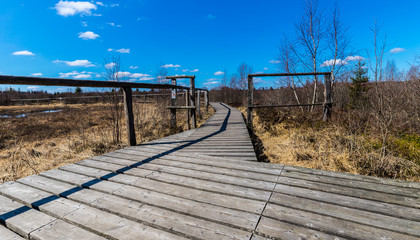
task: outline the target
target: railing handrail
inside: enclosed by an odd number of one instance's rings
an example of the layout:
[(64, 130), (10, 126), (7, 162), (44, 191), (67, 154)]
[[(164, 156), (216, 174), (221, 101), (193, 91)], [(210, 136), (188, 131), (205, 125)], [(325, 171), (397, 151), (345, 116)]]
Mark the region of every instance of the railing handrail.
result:
[(189, 87), (180, 86), (168, 84), (137, 83), (129, 82), (109, 81), (87, 80), (78, 80), (58, 78), (29, 77), (24, 76), (20, 76), (0, 75), (0, 84), (23, 85), (30, 85), (53, 86), (83, 87), (111, 88), (135, 88), (158, 89), (189, 89)]
[(279, 76), (277, 77), (288, 76), (307, 76), (324, 75), (330, 75), (333, 73), (329, 72), (312, 72), (308, 73), (262, 73), (250, 74), (247, 76), (254, 77), (274, 77)]

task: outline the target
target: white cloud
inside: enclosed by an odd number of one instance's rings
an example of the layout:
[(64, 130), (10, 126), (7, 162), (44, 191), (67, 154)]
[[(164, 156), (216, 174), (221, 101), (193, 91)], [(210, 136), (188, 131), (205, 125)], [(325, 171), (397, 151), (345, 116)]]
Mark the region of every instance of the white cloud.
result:
[(40, 73), (33, 73), (30, 75), (35, 76), (42, 76), (44, 74)]
[(268, 67), (264, 67), (263, 70), (268, 70)]
[(95, 66), (90, 61), (86, 60), (82, 60), (68, 61), (56, 60), (52, 62), (55, 63), (64, 63), (69, 66), (76, 67), (90, 67)]
[(34, 90), (36, 90), (40, 88), (37, 86), (28, 86), (27, 89)]
[(337, 65), (346, 65), (349, 63), (346, 60), (338, 59), (335, 60), (333, 59), (325, 61), (321, 64), (321, 68), (322, 67)]
[(182, 72), (188, 72), (190, 70), (188, 69), (183, 69)]
[(34, 56), (35, 54), (29, 51), (25, 50), (21, 51), (17, 51), (12, 53), (12, 55), (16, 55), (29, 56)]
[(345, 58), (345, 61), (363, 61), (366, 59), (360, 56), (356, 55), (354, 56), (349, 56)]
[(91, 78), (91, 73), (89, 72), (84, 71), (80, 72), (76, 71), (71, 71), (73, 72), (65, 73), (59, 73), (59, 77), (62, 78), (72, 78), (76, 79)]
[(281, 62), (278, 60), (270, 60), (269, 63), (273, 64), (277, 64)]
[(120, 48), (122, 49), (115, 50), (116, 52), (123, 53), (130, 53), (130, 49)]
[(122, 25), (118, 25), (112, 22), (108, 22), (105, 24), (107, 24), (113, 27), (122, 27)]
[(403, 48), (394, 48), (390, 50), (390, 53), (399, 53), (405, 51), (405, 49)]
[(117, 3), (115, 4), (111, 4), (110, 7), (116, 7), (120, 5)]
[(224, 72), (220, 71), (218, 71), (213, 74), (215, 75), (224, 75)]
[(83, 32), (79, 33), (79, 38), (82, 38), (84, 40), (93, 40), (101, 36), (98, 36), (100, 35), (93, 33), (95, 32), (89, 31), (85, 31), (87, 32)]
[(112, 62), (111, 63), (105, 64), (105, 68), (110, 69), (114, 67), (115, 65), (116, 67), (116, 63)]
[(102, 6), (106, 6), (101, 2), (96, 2), (96, 5)]
[(210, 82), (205, 82), (204, 85), (210, 85), (219, 84), (219, 82), (217, 81), (208, 81)]
[(93, 14), (93, 16), (98, 16), (99, 17), (103, 15), (101, 14)]
[(131, 66), (128, 68), (132, 69), (136, 69), (140, 67), (136, 66)]
[(130, 49), (120, 48), (122, 49), (116, 49), (110, 48), (106, 51), (112, 51), (122, 53), (130, 53)]
[(124, 72), (120, 71), (120, 72), (115, 73), (115, 77), (118, 78), (124, 77), (125, 78), (129, 78), (132, 80), (130, 81), (137, 80), (142, 81), (153, 80), (154, 78), (150, 76), (152, 75), (141, 73), (132, 73), (125, 71)]
[(64, 1), (60, 0), (55, 6), (54, 8), (57, 10), (57, 14), (63, 16), (67, 17), (68, 16), (72, 16), (77, 14), (90, 16), (93, 13), (90, 11), (98, 9), (96, 5), (86, 1)]
[(205, 16), (205, 19), (212, 20), (216, 18), (217, 17), (211, 14), (207, 14), (209, 15)]
[(172, 64), (166, 64), (160, 67), (167, 68), (177, 68), (181, 67), (181, 65), (175, 64), (176, 65)]
[(190, 71), (191, 73), (195, 72), (199, 72), (199, 69), (195, 69)]
[(83, 27), (87, 27), (88, 26), (86, 21), (82, 21), (81, 23)]

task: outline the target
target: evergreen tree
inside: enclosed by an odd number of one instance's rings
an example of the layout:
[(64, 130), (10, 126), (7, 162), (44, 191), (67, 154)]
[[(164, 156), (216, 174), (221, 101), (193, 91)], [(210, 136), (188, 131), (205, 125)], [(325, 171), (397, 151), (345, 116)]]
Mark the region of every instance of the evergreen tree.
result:
[(82, 89), (80, 87), (76, 87), (75, 92), (76, 93), (82, 93)]
[(354, 76), (350, 78), (352, 82), (350, 86), (349, 85), (350, 94), (349, 92), (350, 98), (350, 107), (355, 108), (359, 105), (361, 104), (365, 104), (367, 100), (367, 98), (366, 94), (369, 88), (368, 87), (366, 83), (368, 83), (369, 79), (367, 75), (367, 68), (365, 68), (365, 63), (361, 61), (358, 61), (353, 72)]

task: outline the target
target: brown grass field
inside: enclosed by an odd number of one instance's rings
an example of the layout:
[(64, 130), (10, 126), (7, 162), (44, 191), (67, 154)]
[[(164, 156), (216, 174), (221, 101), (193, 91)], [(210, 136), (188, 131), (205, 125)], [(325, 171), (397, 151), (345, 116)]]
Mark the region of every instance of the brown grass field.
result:
[[(310, 168), (366, 175), (412, 181), (420, 181), (420, 136), (416, 135), (390, 136), (388, 143), (386, 155), (381, 154), (380, 147), (381, 137), (375, 133), (364, 134), (351, 134), (337, 121), (327, 125), (320, 120), (321, 112), (314, 113), (312, 117), (307, 114), (300, 114), (272, 110), (266, 111), (254, 112), (254, 132), (261, 142), (262, 154), (270, 162)], [(239, 107), (246, 117), (246, 107)]]
[[(26, 117), (0, 118), (0, 183), (15, 180), (19, 178), (79, 161), (93, 156), (100, 155), (127, 146), (125, 134), (125, 120), (121, 118), (121, 143), (115, 142), (113, 135), (113, 120), (109, 112), (109, 105), (99, 104), (76, 104), (68, 105), (60, 104), (13, 106), (0, 106), (0, 115), (10, 115), (14, 116), (26, 113), (31, 113)], [(142, 104), (136, 103), (134, 107), (137, 139), (137, 143), (149, 141), (169, 135), (169, 111), (165, 109), (164, 104)], [(186, 130), (186, 111), (177, 111), (177, 122), (179, 131)], [(210, 106), (208, 113), (202, 107), (202, 117), (198, 122), (199, 126), (210, 116), (215, 112)], [(45, 113), (38, 113), (47, 110), (56, 110), (63, 109), (59, 112)]]

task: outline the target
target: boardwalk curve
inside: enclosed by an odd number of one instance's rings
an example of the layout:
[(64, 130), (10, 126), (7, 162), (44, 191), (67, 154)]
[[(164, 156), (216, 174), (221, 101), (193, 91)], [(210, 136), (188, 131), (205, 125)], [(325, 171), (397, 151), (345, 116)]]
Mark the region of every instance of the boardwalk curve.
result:
[(202, 127), (147, 143), (84, 160), (80, 162), (0, 185), (0, 239), (226, 239), (418, 239), (420, 235), (420, 184), (348, 174), (257, 162), (249, 136), (240, 112), (224, 104), (212, 103), (216, 112)]

